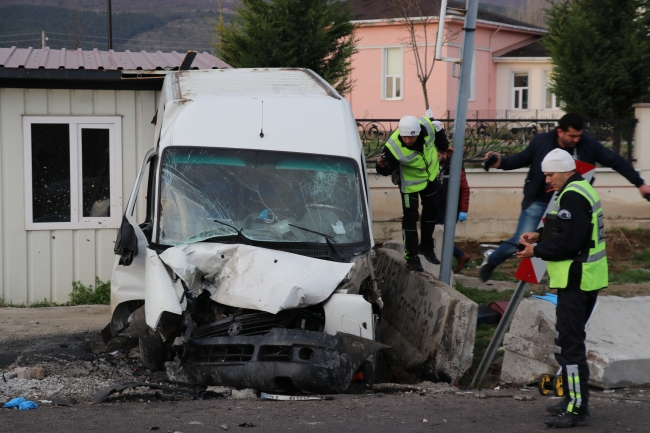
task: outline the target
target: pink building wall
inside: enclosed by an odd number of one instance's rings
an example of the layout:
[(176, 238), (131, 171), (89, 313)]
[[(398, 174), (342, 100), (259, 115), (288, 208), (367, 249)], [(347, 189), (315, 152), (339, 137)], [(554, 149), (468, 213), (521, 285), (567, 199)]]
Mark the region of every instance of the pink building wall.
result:
[[(406, 26), (393, 22), (385, 23), (360, 24), (356, 32), (358, 53), (353, 57), (352, 65), (353, 69), (352, 78), (355, 82), (353, 91), (345, 97), (350, 101), (356, 118), (380, 119), (396, 119), (408, 114), (415, 115), (424, 115), (425, 106), (421, 85), (418, 79), (413, 51), (408, 46)], [(475, 99), (469, 102), (469, 110), (496, 110), (496, 65), (492, 60), (492, 53), (515, 44), (539, 34), (528, 31), (478, 23), (475, 40)], [(452, 63), (437, 61), (427, 85), (430, 106), (436, 118), (445, 118), (448, 110), (454, 111), (457, 103), (458, 79), (452, 77)], [(382, 98), (383, 62), (383, 48), (403, 47), (403, 98), (399, 100), (386, 100)], [(443, 57), (459, 58), (463, 35), (461, 31), (462, 22), (454, 21), (448, 23), (447, 35), (456, 32), (456, 37), (443, 47)], [(433, 58), (435, 50), (434, 40), (437, 32), (437, 24), (433, 23), (428, 30), (430, 42), (427, 48), (429, 59)], [(420, 46), (421, 56), (426, 48)], [(460, 73), (457, 67), (456, 74)]]

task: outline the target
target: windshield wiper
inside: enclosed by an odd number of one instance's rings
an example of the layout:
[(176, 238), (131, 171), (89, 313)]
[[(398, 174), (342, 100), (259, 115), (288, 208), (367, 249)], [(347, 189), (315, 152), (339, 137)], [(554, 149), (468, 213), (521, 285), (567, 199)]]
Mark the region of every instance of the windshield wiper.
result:
[[(237, 228), (229, 224), (216, 219), (213, 221), (229, 227), (237, 231), (237, 237), (236, 239), (239, 244), (240, 242), (240, 237), (242, 237), (242, 233), (244, 229), (242, 228), (238, 230)], [(244, 236), (243, 237), (244, 239), (248, 239)]]
[(345, 262), (339, 254), (332, 242), (333, 240), (335, 243), (334, 237), (330, 235), (325, 234), (309, 229), (305, 228), (292, 224), (287, 225), (307, 232), (319, 235), (324, 237), (326, 243), (333, 253), (335, 258), (340, 262)]

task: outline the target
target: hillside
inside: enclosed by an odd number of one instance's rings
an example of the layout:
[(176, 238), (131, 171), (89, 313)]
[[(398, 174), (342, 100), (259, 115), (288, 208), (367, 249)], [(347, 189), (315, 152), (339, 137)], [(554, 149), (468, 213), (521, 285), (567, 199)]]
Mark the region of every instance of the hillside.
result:
[[(24, 1), (31, 4), (12, 5), (0, 7), (0, 47), (16, 46), (21, 47), (41, 47), (41, 31), (46, 31), (47, 45), (53, 48), (72, 48), (71, 35), (76, 27), (81, 33), (81, 47), (85, 49), (107, 49), (107, 23), (106, 12), (89, 9), (78, 10), (57, 6), (43, 6), (34, 1)], [(114, 50), (183, 51), (190, 49), (197, 49), (201, 51), (213, 51), (209, 40), (212, 36), (212, 28), (208, 20), (217, 17), (217, 10), (200, 9), (190, 9), (182, 10), (175, 7), (166, 8), (161, 6), (158, 10), (140, 11), (132, 7), (130, 11), (121, 11), (115, 8), (112, 17), (113, 45)], [(158, 3), (167, 3), (160, 0), (153, 0), (148, 3), (149, 7)], [(57, 0), (61, 4), (66, 5), (66, 0)], [(85, 3), (96, 3), (90, 0)]]

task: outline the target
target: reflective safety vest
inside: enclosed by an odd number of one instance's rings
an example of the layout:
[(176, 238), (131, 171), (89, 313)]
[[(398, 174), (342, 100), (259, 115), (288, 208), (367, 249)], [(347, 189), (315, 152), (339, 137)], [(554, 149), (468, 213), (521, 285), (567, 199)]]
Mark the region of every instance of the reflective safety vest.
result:
[(435, 145), (435, 129), (430, 119), (425, 116), (419, 118), (420, 124), (424, 126), (427, 132), (424, 142), (422, 152), (412, 150), (402, 144), (399, 138), (399, 129), (394, 132), (387, 141), (386, 145), (392, 154), (400, 164), (400, 188), (402, 192), (407, 194), (418, 192), (424, 189), (429, 181), (434, 181), (438, 175), (439, 169), (438, 154)]
[[(582, 265), (582, 276), (580, 288), (585, 291), (597, 290), (608, 286), (608, 267), (605, 246), (604, 222), (600, 199), (593, 187), (585, 180), (570, 182), (557, 199), (559, 204), (565, 193), (570, 191), (578, 193), (587, 199), (592, 208), (592, 229), (590, 246), (588, 256), (569, 260), (547, 262), (547, 269), (550, 280), (550, 288), (562, 289), (567, 287), (570, 267), (574, 261), (580, 261)], [(558, 214), (557, 209), (550, 214)]]

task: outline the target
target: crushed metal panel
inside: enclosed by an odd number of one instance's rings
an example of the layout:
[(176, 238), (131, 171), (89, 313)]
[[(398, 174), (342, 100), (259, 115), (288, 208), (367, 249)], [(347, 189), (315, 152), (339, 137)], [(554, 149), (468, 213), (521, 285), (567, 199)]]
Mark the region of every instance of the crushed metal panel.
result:
[(196, 243), (167, 249), (159, 257), (197, 294), (203, 289), (207, 289), (213, 294), (211, 299), (222, 304), (237, 307), (264, 311), (274, 314), (286, 309), (303, 307), (320, 303), (326, 300), (349, 273), (352, 268), (352, 263), (337, 263), (264, 248), (237, 244)]

